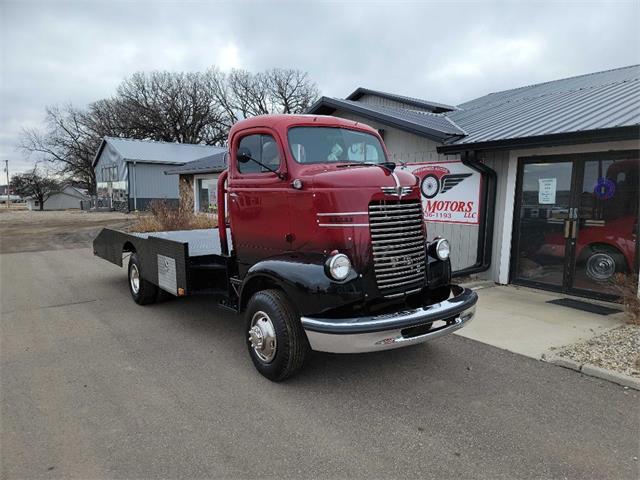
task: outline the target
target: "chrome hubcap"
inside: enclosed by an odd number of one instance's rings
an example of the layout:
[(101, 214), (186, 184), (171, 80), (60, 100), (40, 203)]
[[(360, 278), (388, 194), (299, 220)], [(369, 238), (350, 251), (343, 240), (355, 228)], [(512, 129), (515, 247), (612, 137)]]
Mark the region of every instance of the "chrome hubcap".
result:
[(132, 263), (130, 274), (130, 282), (131, 288), (134, 294), (136, 294), (139, 292), (140, 284), (140, 278), (139, 271), (137, 265), (133, 264)]
[(255, 353), (262, 362), (269, 363), (274, 359), (276, 352), (276, 335), (274, 326), (269, 317), (264, 311), (258, 311), (253, 315), (248, 333), (249, 337), (249, 341)]
[(596, 253), (587, 259), (586, 271), (587, 275), (592, 279), (599, 281), (609, 280), (615, 273), (616, 269), (615, 261), (609, 254), (603, 253)]

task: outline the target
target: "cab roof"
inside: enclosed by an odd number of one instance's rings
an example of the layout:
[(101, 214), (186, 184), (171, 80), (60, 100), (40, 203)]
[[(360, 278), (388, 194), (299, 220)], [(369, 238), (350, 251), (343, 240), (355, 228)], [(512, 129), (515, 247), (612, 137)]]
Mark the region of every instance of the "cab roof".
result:
[(288, 114), (274, 114), (272, 115), (264, 115), (253, 117), (239, 121), (230, 129), (230, 137), (242, 130), (259, 127), (268, 127), (273, 129), (284, 135), (289, 127), (296, 126), (313, 126), (336, 127), (341, 127), (361, 130), (377, 135), (378, 131), (363, 123), (332, 116), (318, 115)]

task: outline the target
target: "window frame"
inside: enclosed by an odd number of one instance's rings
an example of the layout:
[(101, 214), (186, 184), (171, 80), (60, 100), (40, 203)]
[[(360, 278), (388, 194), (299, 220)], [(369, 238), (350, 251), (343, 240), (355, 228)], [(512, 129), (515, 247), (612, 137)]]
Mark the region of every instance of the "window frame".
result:
[[(258, 160), (262, 162), (262, 150), (264, 143), (263, 137), (268, 136), (274, 141), (278, 150), (280, 161), (276, 172), (280, 173), (284, 171), (285, 158), (282, 144), (279, 140), (278, 135), (272, 131), (264, 129), (255, 129), (239, 133), (237, 137), (234, 141), (234, 152), (233, 152), (235, 163), (234, 173), (244, 178), (272, 176), (277, 176), (277, 174), (267, 170), (254, 172), (242, 172), (237, 156), (237, 153), (243, 140), (251, 136), (259, 136), (260, 156)], [(264, 168), (260, 165), (256, 164), (261, 170)]]

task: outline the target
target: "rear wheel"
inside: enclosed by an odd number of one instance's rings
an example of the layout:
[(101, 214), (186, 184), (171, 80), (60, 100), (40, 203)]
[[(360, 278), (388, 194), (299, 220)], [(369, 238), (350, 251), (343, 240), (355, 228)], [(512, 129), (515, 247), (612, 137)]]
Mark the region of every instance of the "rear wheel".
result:
[(247, 345), (250, 356), (257, 370), (264, 376), (273, 381), (281, 381), (293, 375), (301, 369), (309, 349), (307, 340), (298, 315), (294, 307), (282, 292), (278, 290), (264, 290), (254, 294), (248, 304), (246, 315), (246, 323)]
[(144, 305), (153, 303), (156, 301), (158, 294), (158, 287), (145, 279), (142, 276), (141, 262), (136, 253), (132, 253), (129, 260), (128, 270), (129, 288), (133, 300), (140, 305)]

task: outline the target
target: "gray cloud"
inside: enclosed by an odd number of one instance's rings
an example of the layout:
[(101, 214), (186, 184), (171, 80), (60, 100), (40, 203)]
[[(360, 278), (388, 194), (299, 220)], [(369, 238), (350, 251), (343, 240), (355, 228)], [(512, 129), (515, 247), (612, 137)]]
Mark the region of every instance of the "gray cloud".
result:
[(640, 39), (637, 26), (640, 4), (636, 1), (594, 2), (295, 2), (235, 2), (231, 3), (175, 1), (153, 2), (83, 1), (71, 2), (1, 1), (0, 159), (9, 158), (14, 171), (27, 168), (30, 163), (15, 148), (21, 128), (41, 125), (45, 106), (72, 102), (78, 106), (111, 95), (122, 78), (140, 70), (202, 70), (214, 64), (226, 69), (236, 66), (255, 71), (273, 67), (292, 67), (307, 70), (325, 95), (344, 97), (358, 86), (363, 86), (455, 104), (490, 92), (573, 75), (640, 63)]

